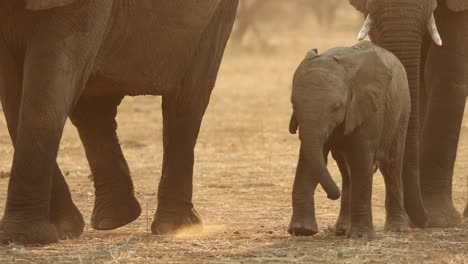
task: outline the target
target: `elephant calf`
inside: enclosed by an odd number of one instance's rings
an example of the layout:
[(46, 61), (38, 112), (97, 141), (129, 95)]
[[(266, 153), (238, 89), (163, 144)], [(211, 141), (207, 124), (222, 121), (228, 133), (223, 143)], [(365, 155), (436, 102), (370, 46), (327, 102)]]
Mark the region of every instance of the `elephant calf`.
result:
[[(408, 228), (408, 220), (404, 207), (403, 195), (402, 168), (404, 149), (411, 104), (406, 73), (404, 68), (397, 58), (389, 52), (373, 45), (369, 42), (363, 41), (352, 47), (335, 48), (319, 55), (314, 51), (310, 51), (299, 66), (294, 76), (292, 95), (293, 113), (290, 124), (290, 132), (295, 134), (298, 128), (301, 143), (299, 159), (293, 189), (293, 213), (288, 232), (294, 235), (313, 235), (318, 232), (314, 206), (314, 192), (319, 182), (331, 199), (338, 199), (341, 193), (327, 170), (327, 156), (330, 150), (337, 163), (343, 178), (341, 209), (336, 226), (336, 235), (371, 238), (375, 235), (371, 212), (372, 180), (375, 166), (379, 167), (385, 179), (387, 215), (385, 229), (391, 231), (402, 231)], [(407, 211), (412, 220), (424, 208), (416, 208)], [(405, 191), (420, 192), (416, 185), (405, 187)]]

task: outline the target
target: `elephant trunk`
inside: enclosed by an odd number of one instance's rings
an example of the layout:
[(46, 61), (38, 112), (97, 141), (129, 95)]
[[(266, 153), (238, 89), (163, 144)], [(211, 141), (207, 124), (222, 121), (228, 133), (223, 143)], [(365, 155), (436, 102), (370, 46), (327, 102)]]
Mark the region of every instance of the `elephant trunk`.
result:
[(305, 172), (312, 174), (308, 177), (303, 177), (306, 178), (312, 179), (321, 185), (327, 194), (328, 199), (336, 200), (340, 198), (340, 191), (330, 174), (328, 170), (326, 165), (325, 158), (326, 153), (323, 152), (324, 144), (317, 141), (320, 141), (318, 137), (313, 137), (311, 132), (311, 128), (306, 126), (300, 127), (301, 150), (300, 154), (308, 168)]
[(401, 14), (390, 8), (386, 13), (381, 14), (380, 18), (376, 25), (380, 32), (378, 44), (391, 52), (397, 56), (405, 67), (407, 73), (411, 99), (411, 112), (407, 134), (403, 171), (404, 198), (405, 208), (410, 218), (415, 225), (419, 227), (425, 227), (428, 217), (423, 205), (420, 186), (419, 171), (420, 132), (422, 119), (420, 106), (421, 94), (420, 74), (421, 72), (421, 57), (422, 39), (424, 31), (419, 25), (415, 19), (417, 15), (409, 13), (407, 17), (402, 18)]

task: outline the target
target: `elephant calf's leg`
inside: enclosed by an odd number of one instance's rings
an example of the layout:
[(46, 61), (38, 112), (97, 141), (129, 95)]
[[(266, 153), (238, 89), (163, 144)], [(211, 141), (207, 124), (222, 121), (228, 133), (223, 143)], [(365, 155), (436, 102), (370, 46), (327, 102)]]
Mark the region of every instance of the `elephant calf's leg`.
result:
[(350, 168), (350, 174), (351, 183), (349, 207), (350, 221), (350, 225), (346, 235), (350, 238), (373, 238), (375, 234), (372, 217), (371, 203), (372, 193), (372, 182), (374, 158), (369, 148), (356, 142), (365, 142), (365, 140), (360, 139), (356, 140), (353, 140), (349, 149), (353, 150), (352, 153), (347, 153), (346, 158)]
[(396, 130), (390, 145), (388, 146), (389, 150), (384, 159), (379, 161), (380, 169), (383, 175), (385, 183), (386, 195), (385, 205), (386, 209), (386, 215), (385, 230), (387, 231), (400, 232), (409, 230), (409, 223), (408, 216), (405, 210), (404, 193), (403, 181), (402, 177), (404, 153), (404, 148), (406, 140), (406, 136), (408, 117), (401, 117), (400, 125), (398, 130)]
[(93, 228), (100, 230), (114, 229), (125, 225), (135, 220), (141, 214), (141, 208), (134, 194), (134, 189), (128, 166), (121, 149), (116, 132), (117, 126), (115, 119), (117, 112), (117, 107), (122, 100), (122, 96), (108, 96), (104, 97), (81, 97), (71, 117), (72, 122), (78, 129), (94, 179), (95, 195), (95, 203), (92, 215), (91, 223)]
[(288, 231), (291, 235), (300, 236), (311, 236), (318, 233), (318, 226), (316, 221), (314, 193), (318, 183), (312, 179), (310, 170), (308, 170), (306, 161), (302, 150), (301, 149), (299, 156), (298, 164), (294, 181), (292, 198), (293, 212), (289, 226)]
[(333, 154), (333, 156), (338, 165), (340, 172), (342, 176), (342, 196), (341, 201), (340, 212), (337, 220), (335, 226), (335, 234), (338, 236), (345, 236), (349, 227), (349, 209), (350, 187), (350, 178), (349, 173), (346, 162), (343, 156), (339, 154)]
[(385, 182), (386, 196), (385, 205), (386, 211), (386, 215), (385, 230), (388, 231), (399, 232), (408, 231), (409, 229), (408, 217), (404, 208), (403, 193), (403, 186), (401, 172), (401, 165), (394, 164), (387, 162), (381, 162), (380, 169), (384, 177)]

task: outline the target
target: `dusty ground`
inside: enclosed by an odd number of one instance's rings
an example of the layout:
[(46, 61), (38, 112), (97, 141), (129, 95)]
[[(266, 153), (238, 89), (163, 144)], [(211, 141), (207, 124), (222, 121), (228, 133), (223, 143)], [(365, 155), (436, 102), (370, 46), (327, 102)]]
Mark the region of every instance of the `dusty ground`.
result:
[[(311, 238), (297, 238), (289, 236), (286, 231), (291, 213), (291, 191), (298, 150), (298, 139), (287, 132), (290, 110), (289, 96), (292, 72), (308, 48), (317, 47), (322, 50), (332, 46), (353, 44), (356, 31), (345, 27), (344, 32), (325, 35), (315, 29), (294, 39), (285, 33), (281, 38), (272, 36), (271, 42), (276, 48), (255, 48), (253, 52), (245, 53), (228, 49), (197, 145), (196, 154), (194, 201), (205, 222), (205, 230), (202, 235), (184, 234), (174, 237), (154, 237), (149, 229), (156, 206), (156, 188), (159, 181), (162, 160), (160, 99), (156, 97), (127, 98), (119, 110), (119, 135), (133, 175), (138, 198), (143, 208), (143, 213), (134, 223), (114, 231), (95, 231), (87, 224), (84, 234), (78, 239), (43, 247), (25, 247), (14, 245), (0, 248), (0, 263), (17, 261), (21, 263), (60, 262), (185, 263), (424, 263), (468, 263), (468, 222), (466, 218), (460, 228), (416, 230), (402, 234), (382, 232), (384, 222), (383, 181), (380, 175), (375, 176), (373, 205), (375, 225), (379, 236), (372, 241), (352, 240), (334, 236), (328, 229), (333, 226), (340, 202), (327, 200), (322, 189), (317, 192), (317, 217), (322, 232)], [(74, 199), (89, 224), (93, 201), (92, 182), (87, 178), (90, 173), (76, 130), (67, 123), (58, 160), (70, 186)], [(464, 123), (454, 178), (454, 197), (456, 208), (462, 211), (467, 192), (466, 187), (468, 160), (468, 118)], [(7, 172), (11, 167), (12, 149), (2, 114), (0, 121), (0, 171)], [(8, 179), (0, 178), (0, 211), (3, 211)], [(340, 179), (336, 165), (331, 162), (330, 169), (338, 183)]]

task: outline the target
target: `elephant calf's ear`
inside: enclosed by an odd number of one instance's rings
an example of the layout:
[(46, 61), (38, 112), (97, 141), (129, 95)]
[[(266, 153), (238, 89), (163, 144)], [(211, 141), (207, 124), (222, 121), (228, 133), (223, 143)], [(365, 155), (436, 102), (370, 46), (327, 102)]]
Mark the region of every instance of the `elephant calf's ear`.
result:
[(294, 115), (294, 113), (291, 115), (289, 127), (289, 132), (292, 134), (296, 134), (297, 132), (298, 127), (298, 123)]
[(446, 0), (447, 7), (451, 10), (455, 12), (459, 12), (463, 11), (468, 10), (468, 0)]
[(360, 52), (346, 58), (348, 61), (348, 65), (354, 64), (354, 66), (358, 66), (358, 70), (355, 72), (350, 85), (350, 98), (348, 103), (348, 107), (345, 119), (345, 135), (353, 132), (356, 128), (360, 126), (380, 109), (385, 106), (384, 105), (385, 96), (391, 84), (392, 78), (392, 72), (380, 57), (371, 49)]
[(35, 10), (35, 11), (39, 10), (43, 10), (53, 8), (65, 6), (73, 3), (77, 1), (78, 0), (25, 0), (26, 4), (26, 8), (30, 10)]

